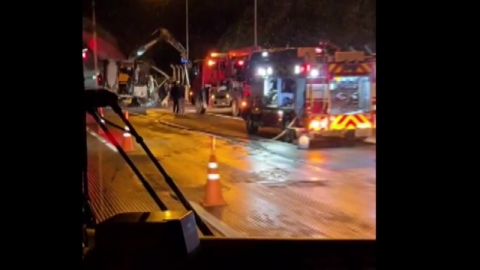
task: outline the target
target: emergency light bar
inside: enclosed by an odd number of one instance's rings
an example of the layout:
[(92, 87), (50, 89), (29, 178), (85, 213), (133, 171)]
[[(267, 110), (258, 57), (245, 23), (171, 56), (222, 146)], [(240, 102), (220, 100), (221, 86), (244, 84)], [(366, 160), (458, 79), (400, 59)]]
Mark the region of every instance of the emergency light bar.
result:
[(308, 64), (304, 64), (306, 65), (296, 65), (294, 68), (294, 74), (302, 74), (310, 72), (311, 68), (312, 67)]

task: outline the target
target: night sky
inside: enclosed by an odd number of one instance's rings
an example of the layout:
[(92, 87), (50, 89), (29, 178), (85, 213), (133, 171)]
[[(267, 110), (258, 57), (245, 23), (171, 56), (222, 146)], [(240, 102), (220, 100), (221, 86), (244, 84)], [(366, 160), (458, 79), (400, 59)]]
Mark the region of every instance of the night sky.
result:
[[(116, 38), (121, 49), (126, 55), (139, 45), (148, 42), (149, 36), (156, 28), (163, 27), (167, 29), (185, 46), (185, 0), (96, 0), (96, 21)], [(253, 2), (253, 0), (217, 0), (213, 1), (201, 0), (189, 0), (190, 50), (190, 59), (202, 58), (206, 51), (214, 49), (216, 44), (229, 25), (233, 24), (245, 12), (245, 6), (243, 2)], [(157, 65), (164, 66), (160, 63), (167, 63), (179, 61), (179, 53), (167, 44), (163, 43), (158, 45), (144, 56), (153, 58)], [(84, 0), (83, 5), (84, 17), (91, 18), (92, 10), (92, 1)]]
[[(258, 0), (258, 19), (259, 45), (268, 47), (295, 46), (313, 46), (321, 39), (331, 40), (345, 49), (352, 45), (356, 48), (362, 48), (366, 43), (375, 48), (376, 0)], [(98, 23), (115, 37), (123, 53), (127, 55), (140, 45), (147, 43), (152, 32), (160, 27), (167, 28), (185, 47), (185, 0), (96, 0), (96, 11)], [(225, 47), (225, 43), (232, 44), (226, 48), (253, 45), (253, 0), (189, 0), (190, 60), (205, 58), (207, 51), (215, 50), (219, 44)], [(181, 61), (179, 53), (166, 43), (159, 43), (144, 56), (153, 60), (161, 68), (168, 68), (169, 64)], [(88, 0), (83, 0), (84, 17), (92, 18), (92, 3)]]

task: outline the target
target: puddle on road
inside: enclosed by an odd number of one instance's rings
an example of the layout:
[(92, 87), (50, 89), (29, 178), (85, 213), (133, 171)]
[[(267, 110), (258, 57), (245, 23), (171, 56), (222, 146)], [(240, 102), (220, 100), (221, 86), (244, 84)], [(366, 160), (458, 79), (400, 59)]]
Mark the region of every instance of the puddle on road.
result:
[(295, 187), (309, 187), (307, 188), (316, 187), (328, 187), (329, 181), (325, 179), (297, 179), (293, 180), (289, 179), (290, 173), (287, 171), (277, 168), (273, 170), (262, 171), (255, 173), (250, 173), (249, 177), (243, 178), (232, 177), (232, 182), (238, 183), (259, 184), (271, 187), (286, 187), (290, 186)]
[(328, 186), (329, 182), (328, 180), (314, 180), (310, 179), (312, 180), (293, 180), (289, 181), (288, 185), (290, 186), (301, 187), (324, 187)]

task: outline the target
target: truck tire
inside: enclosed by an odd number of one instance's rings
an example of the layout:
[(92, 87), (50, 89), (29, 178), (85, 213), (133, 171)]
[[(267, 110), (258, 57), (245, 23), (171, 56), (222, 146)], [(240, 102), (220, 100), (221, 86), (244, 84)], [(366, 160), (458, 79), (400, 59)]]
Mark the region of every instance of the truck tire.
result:
[(236, 100), (233, 100), (231, 106), (232, 112), (232, 116), (236, 117), (240, 116), (240, 112), (238, 100), (234, 99)]
[(253, 120), (251, 116), (249, 116), (245, 122), (246, 123), (246, 127), (248, 134), (254, 135), (258, 133), (259, 126), (255, 125)]
[(204, 108), (202, 99), (201, 95), (197, 95), (195, 98), (195, 108), (197, 113), (200, 114), (204, 114), (206, 110), (206, 108)]

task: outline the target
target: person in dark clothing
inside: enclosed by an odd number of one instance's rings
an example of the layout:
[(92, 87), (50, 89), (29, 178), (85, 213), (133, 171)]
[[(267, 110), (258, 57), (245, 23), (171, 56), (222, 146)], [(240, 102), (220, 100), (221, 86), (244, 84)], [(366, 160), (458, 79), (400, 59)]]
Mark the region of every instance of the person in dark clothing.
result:
[(179, 107), (179, 113), (184, 114), (185, 112), (185, 98), (186, 86), (184, 85), (180, 86), (179, 87), (178, 101)]
[(178, 113), (180, 108), (179, 107), (179, 100), (180, 88), (177, 82), (174, 82), (174, 83), (170, 91), (170, 95), (173, 101), (173, 113), (177, 114)]

